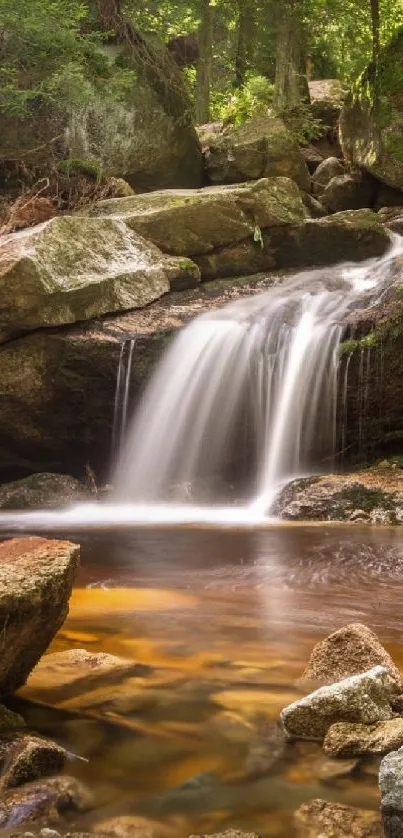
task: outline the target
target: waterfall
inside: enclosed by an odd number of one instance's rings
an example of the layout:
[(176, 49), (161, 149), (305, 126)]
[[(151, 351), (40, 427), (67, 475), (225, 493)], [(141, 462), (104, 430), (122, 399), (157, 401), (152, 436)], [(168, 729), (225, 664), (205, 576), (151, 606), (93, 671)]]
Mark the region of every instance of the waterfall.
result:
[(124, 439), (127, 427), (129, 400), (130, 382), (133, 352), (135, 343), (135, 339), (130, 339), (125, 341), (121, 344), (116, 383), (112, 436), (112, 457), (114, 461), (118, 456)]
[(335, 447), (339, 357), (339, 345), (343, 330), (343, 319), (349, 310), (393, 274), (394, 257), (403, 249), (398, 239), (385, 257), (358, 264), (344, 264), (335, 268), (301, 272), (263, 293), (231, 302), (221, 309), (199, 316), (179, 333), (163, 357), (150, 382), (130, 428), (115, 472), (114, 483), (119, 499), (136, 503), (159, 503), (171, 500), (186, 500), (189, 494), (196, 502), (199, 482), (225, 474), (226, 465), (240, 450), (240, 429), (246, 425), (251, 429), (250, 468), (250, 502), (263, 511), (269, 510), (279, 486), (286, 479), (304, 473), (323, 458), (329, 460)]

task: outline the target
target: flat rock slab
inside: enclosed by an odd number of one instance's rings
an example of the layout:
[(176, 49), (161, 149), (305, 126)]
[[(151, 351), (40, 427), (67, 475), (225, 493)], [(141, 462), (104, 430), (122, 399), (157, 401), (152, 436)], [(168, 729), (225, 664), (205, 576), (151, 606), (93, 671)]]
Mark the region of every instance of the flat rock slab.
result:
[(329, 728), (324, 741), (324, 752), (335, 757), (350, 757), (375, 754), (384, 754), (403, 746), (403, 718), (397, 718), (371, 725), (354, 724), (346, 722), (336, 723)]
[(315, 646), (301, 679), (324, 684), (331, 684), (344, 678), (367, 671), (375, 666), (383, 666), (389, 670), (397, 682), (401, 682), (401, 675), (389, 654), (384, 648), (375, 634), (366, 625), (359, 623), (352, 623), (337, 630)]
[(121, 221), (110, 218), (84, 218), (61, 216), (43, 224), (3, 238), (0, 243), (0, 286), (1, 292), (0, 343), (27, 331), (86, 320), (109, 313), (125, 311), (146, 306), (170, 290), (170, 282), (164, 266), (164, 257), (156, 247), (143, 239)]
[(18, 538), (0, 543), (0, 630), (3, 640), (0, 661), (0, 696), (8, 695), (23, 685), (32, 669), (46, 650), (57, 631), (63, 623), (68, 613), (68, 603), (79, 560), (79, 546), (65, 541), (50, 540), (43, 538)]
[(358, 809), (350, 806), (337, 803), (332, 803), (318, 799), (302, 805), (295, 814), (294, 819), (296, 831), (296, 838), (383, 838), (383, 832), (381, 819), (377, 812)]
[(64, 652), (58, 652), (46, 655), (42, 658), (31, 674), (26, 687), (26, 694), (47, 702), (62, 701), (95, 688), (106, 681), (108, 685), (130, 675), (150, 670), (145, 666), (140, 666), (133, 660), (120, 658), (106, 653), (92, 653), (82, 649), (72, 649)]
[(363, 674), (352, 676), (329, 686), (322, 687), (305, 697), (291, 704), (282, 711), (281, 718), (286, 732), (291, 738), (312, 739), (323, 739), (331, 725), (340, 721), (347, 721), (369, 724), (390, 719), (394, 716), (389, 702), (397, 689), (397, 685), (387, 669), (378, 666)]
[[(301, 224), (304, 219), (304, 208), (299, 190), (295, 183), (286, 177), (272, 177), (233, 186), (210, 187), (200, 190), (167, 190), (126, 198), (100, 201), (88, 210), (92, 216), (105, 217), (123, 221), (133, 230), (152, 242), (165, 252), (179, 256), (196, 256), (247, 239), (253, 240), (256, 227), (263, 229), (294, 224)], [(255, 243), (256, 250), (261, 246)]]

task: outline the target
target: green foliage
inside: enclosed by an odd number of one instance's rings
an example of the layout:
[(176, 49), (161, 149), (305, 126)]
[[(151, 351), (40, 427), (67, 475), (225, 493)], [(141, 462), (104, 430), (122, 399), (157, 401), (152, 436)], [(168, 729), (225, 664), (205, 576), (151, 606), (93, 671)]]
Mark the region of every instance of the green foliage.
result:
[(305, 145), (315, 139), (321, 138), (326, 128), (321, 120), (314, 113), (312, 109), (308, 104), (301, 102), (299, 106), (295, 108), (286, 110), (278, 115), (282, 118), (297, 142), (301, 145)]
[(274, 86), (270, 80), (263, 76), (249, 75), (243, 88), (240, 89), (235, 92), (231, 92), (218, 94), (213, 98), (212, 111), (213, 118), (221, 119), (226, 123), (230, 123), (236, 126), (241, 125), (245, 122), (248, 117), (255, 116), (267, 113), (272, 103), (273, 98)]

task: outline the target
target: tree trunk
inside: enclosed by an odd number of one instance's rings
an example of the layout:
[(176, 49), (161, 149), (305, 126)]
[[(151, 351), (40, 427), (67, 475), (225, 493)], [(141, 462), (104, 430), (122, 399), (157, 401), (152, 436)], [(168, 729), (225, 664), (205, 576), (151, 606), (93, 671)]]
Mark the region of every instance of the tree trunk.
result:
[(300, 15), (301, 0), (279, 0), (279, 15), (277, 41), (276, 67), (274, 101), (275, 107), (280, 111), (294, 108), (304, 102), (310, 103), (310, 97), (306, 71), (305, 41), (302, 21)]
[(115, 30), (121, 14), (121, 4), (120, 0), (96, 0), (96, 4), (99, 22), (102, 31), (109, 32)]
[(376, 65), (379, 57), (380, 43), (380, 15), (379, 0), (370, 0), (371, 11), (372, 33), (372, 42), (373, 60)]
[(199, 58), (197, 66), (196, 101), (196, 120), (198, 124), (203, 124), (209, 121), (210, 115), (210, 94), (211, 80), (212, 58), (212, 40), (213, 18), (213, 9), (209, 0), (200, 0), (201, 4), (201, 17), (198, 34), (199, 48)]
[(235, 61), (235, 75), (234, 86), (237, 88), (242, 88), (245, 82), (246, 73), (250, 67), (253, 59), (255, 30), (256, 26), (255, 13), (255, 1), (245, 0), (238, 0), (239, 11), (238, 12), (238, 30), (237, 49)]

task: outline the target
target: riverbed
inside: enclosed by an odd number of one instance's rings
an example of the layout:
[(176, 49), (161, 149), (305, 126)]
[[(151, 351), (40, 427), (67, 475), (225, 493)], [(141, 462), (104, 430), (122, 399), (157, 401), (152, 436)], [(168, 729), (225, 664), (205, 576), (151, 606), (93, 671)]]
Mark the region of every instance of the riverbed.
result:
[(133, 675), (97, 682), (96, 688), (83, 683), (79, 691), (54, 694), (46, 683), (30, 682), (14, 702), (32, 727), (64, 744), (72, 756), (67, 771), (83, 780), (94, 793), (93, 811), (76, 819), (74, 826), (84, 831), (115, 816), (137, 814), (160, 822), (179, 838), (234, 827), (276, 838), (293, 836), (293, 812), (302, 802), (318, 797), (376, 810), (379, 806), (376, 770), (379, 761), (369, 759), (351, 768), (351, 774), (336, 778), (317, 743), (283, 743), (278, 728), (279, 710), (304, 693), (298, 681), (314, 644), (335, 629), (356, 620), (374, 629), (399, 666), (403, 667), (403, 542), (399, 529), (332, 525), (271, 525), (261, 529), (157, 528), (69, 533), (82, 546), (82, 566), (71, 601), (70, 616), (49, 651), (77, 648), (105, 652), (138, 662), (138, 669)]

